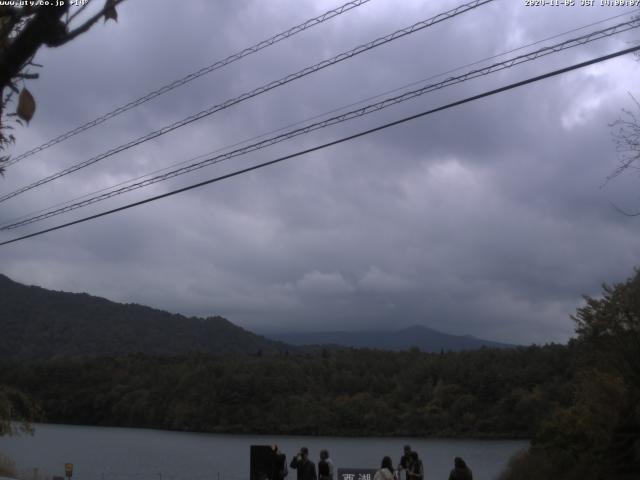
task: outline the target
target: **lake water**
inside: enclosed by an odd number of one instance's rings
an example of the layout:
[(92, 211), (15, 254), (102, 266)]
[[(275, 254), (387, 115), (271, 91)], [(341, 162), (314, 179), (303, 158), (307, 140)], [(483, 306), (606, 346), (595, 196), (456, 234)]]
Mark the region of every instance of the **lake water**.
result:
[[(528, 446), (526, 441), (504, 440), (470, 440), (395, 438), (357, 438), (201, 434), (138, 429), (37, 424), (34, 436), (0, 437), (0, 452), (15, 459), (19, 470), (31, 472), (34, 467), (46, 475), (64, 475), (64, 463), (74, 463), (73, 480), (247, 480), (249, 476), (249, 445), (265, 445), (277, 443), (289, 461), (301, 446), (308, 446), (311, 460), (317, 463), (320, 448), (328, 449), (337, 468), (377, 468), (383, 456), (390, 455), (394, 464), (399, 460), (404, 445), (409, 444), (418, 452), (424, 464), (425, 480), (447, 479), (455, 456), (464, 458), (473, 471), (475, 480), (491, 480), (497, 476), (513, 453)], [(295, 480), (295, 470), (290, 470), (288, 480)]]

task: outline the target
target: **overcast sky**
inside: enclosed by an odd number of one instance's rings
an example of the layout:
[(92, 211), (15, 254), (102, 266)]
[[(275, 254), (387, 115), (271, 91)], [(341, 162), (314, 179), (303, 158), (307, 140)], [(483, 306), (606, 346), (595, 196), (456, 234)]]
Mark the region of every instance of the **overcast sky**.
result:
[[(640, 263), (640, 219), (621, 216), (611, 203), (630, 210), (640, 207), (640, 178), (630, 173), (600, 187), (618, 161), (608, 125), (633, 105), (628, 93), (638, 94), (639, 63), (629, 55), (429, 116), (273, 166), (74, 227), (0, 247), (0, 271), (15, 280), (52, 289), (88, 293), (121, 302), (134, 302), (189, 315), (221, 315), (253, 331), (383, 328), (422, 324), (445, 332), (519, 343), (566, 341), (574, 331), (570, 315), (582, 302), (582, 294), (598, 295), (602, 282), (624, 281)], [(233, 107), (0, 204), (0, 223), (47, 207), (465, 65), (632, 10), (613, 7), (528, 7), (523, 0), (498, 0)], [(165, 84), (341, 4), (340, 0), (262, 0), (210, 1), (129, 0), (119, 7), (119, 22), (100, 23), (76, 41), (57, 49), (43, 49), (37, 56), (42, 78), (27, 83), (39, 106), (30, 126), (18, 129), (14, 156)], [(339, 53), (459, 5), (460, 1), (372, 0), (358, 8), (206, 76), (11, 167), (0, 181), (0, 193), (9, 192), (151, 131)], [(633, 45), (640, 33), (635, 30), (424, 96), (355, 121), (335, 126), (18, 230), (0, 233), (2, 241), (294, 152), (490, 89)], [(509, 55), (515, 55), (624, 21), (626, 15)]]

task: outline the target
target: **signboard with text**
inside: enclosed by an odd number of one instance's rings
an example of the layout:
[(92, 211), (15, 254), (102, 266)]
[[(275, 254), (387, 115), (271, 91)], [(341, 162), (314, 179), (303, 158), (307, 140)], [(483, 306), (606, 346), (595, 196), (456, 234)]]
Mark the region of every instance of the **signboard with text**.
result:
[(338, 476), (337, 480), (373, 480), (374, 476), (376, 472), (376, 469), (360, 468), (338, 468)]

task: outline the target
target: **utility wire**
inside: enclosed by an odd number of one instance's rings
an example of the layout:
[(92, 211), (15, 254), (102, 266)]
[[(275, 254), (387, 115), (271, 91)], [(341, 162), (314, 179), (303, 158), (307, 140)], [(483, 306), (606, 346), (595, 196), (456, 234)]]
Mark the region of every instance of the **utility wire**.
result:
[(143, 136), (58, 172), (0, 197), (0, 203), (27, 191), (82, 169), (108, 157), (165, 134), (256, 96), (333, 65), (380, 46), (457, 16), (495, 0), (475, 0), (469, 3), (464, 4), (430, 18), (384, 36), (333, 57), (271, 82), (239, 96), (204, 110)]
[(1, 246), (13, 243), (105, 216), (187, 191), (253, 171), (332, 146), (336, 145), (419, 118), (513, 89), (549, 78), (640, 50), (639, 45), (556, 70), (479, 94), (391, 122), (348, 136), (266, 162), (259, 164), (162, 194), (106, 211), (9, 240), (0, 243)]
[(547, 55), (602, 39), (631, 29), (640, 27), (640, 19), (634, 19), (609, 28), (597, 31), (525, 54), (493, 64), (483, 68), (477, 69), (456, 77), (451, 77), (441, 82), (424, 86), (419, 89), (403, 93), (346, 113), (290, 131), (226, 153), (207, 158), (203, 160), (136, 183), (131, 184), (69, 205), (2, 226), (0, 230), (10, 230), (68, 212), (144, 187), (218, 163), (258, 150), (307, 133), (373, 113), (433, 91), (519, 65), (523, 63), (535, 60)]
[(313, 18), (238, 52), (201, 69), (163, 86), (156, 90), (126, 104), (54, 138), (39, 146), (25, 152), (7, 162), (6, 166), (12, 165), (23, 159), (28, 157), (70, 138), (80, 133), (103, 123), (110, 119), (194, 80), (252, 54), (256, 53), (279, 42), (340, 15), (370, 1), (371, 0), (353, 0)]
[(187, 159), (115, 184), (53, 205), (24, 214), (7, 221), (0, 226), (0, 230), (9, 225), (18, 221), (77, 201), (89, 197), (102, 193), (173, 168), (250, 142), (326, 116), (387, 95), (398, 92), (436, 78), (459, 71), (465, 68), (471, 67), (545, 42), (554, 39), (628, 15), (627, 12), (613, 16), (535, 41), (492, 56), (463, 65), (450, 70), (421, 79), (359, 100), (325, 112), (254, 136)]
[(16, 228), (80, 208), (109, 198), (171, 178), (260, 149), (264, 148), (299, 135), (374, 112), (395, 104), (414, 98), (425, 93), (514, 66), (565, 49), (577, 46), (640, 26), (640, 21), (625, 22), (610, 28), (598, 31), (523, 55), (456, 77), (452, 77), (442, 82), (426, 86), (420, 89), (397, 96), (360, 109), (356, 110), (262, 141), (179, 169), (100, 195), (58, 209), (1, 227), (0, 230), (7, 230)]

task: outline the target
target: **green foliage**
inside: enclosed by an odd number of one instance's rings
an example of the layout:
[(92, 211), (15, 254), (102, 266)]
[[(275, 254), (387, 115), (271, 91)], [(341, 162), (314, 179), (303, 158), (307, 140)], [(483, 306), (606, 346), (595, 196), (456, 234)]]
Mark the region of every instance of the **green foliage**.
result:
[(577, 326), (578, 342), (582, 347), (585, 363), (588, 367), (614, 372), (629, 380), (626, 384), (637, 392), (640, 387), (640, 270), (635, 275), (624, 283), (612, 286), (604, 285), (602, 298), (598, 299), (586, 297), (587, 306), (579, 309), (574, 319)]
[(498, 480), (536, 480), (544, 478), (554, 478), (554, 473), (550, 468), (545, 458), (541, 457), (538, 453), (532, 450), (523, 450), (512, 456), (505, 469), (498, 478)]
[(563, 465), (560, 461), (553, 462), (549, 453), (536, 448), (532, 448), (520, 452), (513, 456), (505, 469), (498, 478), (498, 480), (584, 480), (599, 480), (598, 473), (591, 469), (591, 463), (582, 461)]
[(570, 459), (577, 459), (587, 451), (592, 459), (598, 463), (603, 463), (607, 453), (607, 446), (611, 443), (615, 425), (619, 420), (620, 411), (624, 408), (624, 382), (621, 378), (598, 372), (593, 372), (589, 377), (581, 376), (577, 386), (578, 390), (576, 396), (578, 401), (571, 407), (555, 411), (551, 416), (543, 421), (534, 440), (539, 445), (552, 452), (562, 452)]
[(38, 418), (39, 410), (35, 402), (22, 392), (14, 388), (4, 385), (0, 385), (0, 436), (6, 435), (10, 435), (22, 432), (30, 433), (32, 430), (31, 423)]
[(219, 356), (197, 354), (175, 357), (160, 357), (137, 354), (125, 357), (26, 364), (0, 365), (0, 380), (28, 392), (42, 405), (49, 422), (140, 427), (213, 432), (250, 432), (278, 434), (363, 435), (417, 435), (474, 437), (531, 437), (536, 419), (544, 412), (561, 405), (571, 395), (567, 388), (572, 378), (571, 351), (565, 346), (551, 345), (543, 347), (436, 354), (366, 350), (327, 351), (314, 354), (227, 355)]
[(626, 282), (612, 286), (604, 285), (602, 298), (585, 297), (586, 305), (578, 309), (575, 317), (577, 337), (572, 343), (577, 369), (572, 388), (571, 404), (557, 407), (540, 422), (532, 441), (534, 446), (529, 452), (514, 459), (502, 480), (521, 479), (616, 479), (640, 479), (640, 271), (636, 274)]

